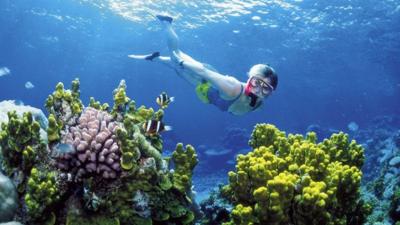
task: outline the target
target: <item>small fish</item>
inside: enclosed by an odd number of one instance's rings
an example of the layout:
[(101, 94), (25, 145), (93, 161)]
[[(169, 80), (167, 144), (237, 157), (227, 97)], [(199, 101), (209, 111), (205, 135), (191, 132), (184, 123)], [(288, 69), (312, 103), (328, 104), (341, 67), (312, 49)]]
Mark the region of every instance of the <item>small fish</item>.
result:
[(61, 143), (57, 143), (52, 149), (51, 157), (54, 158), (59, 158), (64, 156), (68, 154), (73, 154), (75, 151), (75, 147), (73, 145), (69, 144)]
[(6, 67), (0, 67), (0, 77), (8, 75), (11, 73), (10, 69)]
[(347, 127), (350, 131), (355, 132), (359, 129), (359, 125), (355, 122), (353, 121), (349, 123)]
[(35, 87), (30, 81), (27, 81), (25, 84), (25, 88), (27, 89), (31, 89)]
[(207, 150), (204, 153), (205, 155), (210, 156), (219, 156), (228, 154), (233, 150), (227, 149), (219, 149), (221, 150), (213, 149), (212, 148)]
[(147, 134), (148, 134), (152, 135), (157, 134), (163, 131), (167, 131), (172, 130), (172, 127), (168, 126), (165, 126), (161, 121), (155, 120), (149, 120), (143, 124), (143, 128)]
[(163, 109), (167, 107), (170, 103), (174, 101), (174, 97), (170, 97), (164, 92), (162, 92), (156, 99), (157, 104)]

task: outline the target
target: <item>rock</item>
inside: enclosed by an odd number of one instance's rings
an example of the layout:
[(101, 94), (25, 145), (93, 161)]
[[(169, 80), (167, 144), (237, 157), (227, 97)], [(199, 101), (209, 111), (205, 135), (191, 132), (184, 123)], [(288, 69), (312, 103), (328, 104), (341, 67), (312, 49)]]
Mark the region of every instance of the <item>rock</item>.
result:
[(15, 110), (19, 116), (23, 116), (21, 115), (26, 112), (31, 112), (35, 120), (39, 122), (42, 129), (46, 130), (48, 125), (48, 122), (46, 117), (42, 111), (41, 109), (35, 108), (28, 105), (19, 104), (14, 100), (6, 100), (1, 102), (0, 103), (0, 121), (3, 122), (8, 122), (7, 112)]
[(389, 162), (389, 165), (392, 166), (396, 166), (396, 167), (400, 166), (400, 156), (395, 156), (397, 157), (393, 157)]
[(12, 220), (14, 216), (15, 211), (17, 207), (17, 195), (15, 187), (10, 179), (6, 176), (1, 173), (0, 174), (0, 222), (6, 222)]

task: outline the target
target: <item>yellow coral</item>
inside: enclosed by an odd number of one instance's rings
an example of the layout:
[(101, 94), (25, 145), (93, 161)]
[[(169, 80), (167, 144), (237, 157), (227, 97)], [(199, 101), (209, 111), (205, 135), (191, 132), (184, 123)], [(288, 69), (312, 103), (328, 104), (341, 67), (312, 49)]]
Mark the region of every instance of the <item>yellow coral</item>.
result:
[[(362, 174), (360, 170), (364, 158), (362, 147), (353, 141), (348, 141), (348, 136), (343, 133), (335, 134), (321, 143), (317, 143), (317, 137), (315, 133), (308, 133), (306, 137), (299, 135), (288, 135), (269, 124), (259, 124), (255, 127), (249, 144), (255, 149), (246, 155), (238, 155), (237, 160), (236, 171), (229, 172), (229, 184), (223, 188), (222, 192), (235, 206), (232, 212), (232, 221), (226, 224), (289, 224), (295, 222), (300, 225), (311, 224), (339, 224), (360, 211), (356, 211), (359, 197), (359, 188)], [(342, 210), (332, 210), (338, 207)]]

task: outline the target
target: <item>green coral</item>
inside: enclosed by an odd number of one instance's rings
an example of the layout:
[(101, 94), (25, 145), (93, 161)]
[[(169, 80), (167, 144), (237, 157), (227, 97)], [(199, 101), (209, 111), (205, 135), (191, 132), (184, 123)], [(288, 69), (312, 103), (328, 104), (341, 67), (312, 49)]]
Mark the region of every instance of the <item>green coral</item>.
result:
[(98, 110), (108, 111), (109, 107), (108, 103), (104, 103), (102, 104), (98, 101), (96, 101), (94, 97), (90, 97), (89, 106), (90, 107), (94, 108)]
[(66, 225), (120, 225), (119, 219), (117, 218), (111, 218), (106, 215), (84, 215), (86, 216), (77, 215), (73, 212), (69, 212), (66, 219)]
[(79, 116), (83, 109), (83, 105), (80, 99), (80, 89), (79, 91), (80, 84), (79, 79), (76, 78), (73, 82), (72, 80), (71, 90), (64, 90), (64, 84), (60, 82), (56, 85), (55, 91), (46, 99), (45, 106), (49, 113), (54, 115), (57, 121), (61, 120), (64, 124), (72, 122), (70, 120)]
[(32, 168), (27, 184), (27, 191), (24, 198), (28, 214), (33, 218), (38, 218), (42, 216), (42, 212), (50, 205), (59, 200), (58, 185), (57, 187), (56, 174), (53, 172), (44, 172), (40, 171), (36, 168)]
[[(148, 121), (149, 120), (153, 120), (162, 121), (164, 115), (164, 111), (161, 109), (154, 111), (153, 108), (146, 108), (145, 106), (141, 106), (136, 110), (129, 113), (129, 118), (136, 124), (141, 125)], [(145, 132), (146, 139), (150, 142), (153, 147), (159, 151), (161, 151), (163, 143), (160, 135), (156, 134), (148, 135)]]
[(0, 134), (0, 142), (3, 158), (3, 166), (9, 176), (16, 169), (17, 169), (29, 174), (30, 170), (38, 159), (38, 156), (44, 154), (46, 148), (44, 142), (40, 138), (40, 126), (38, 122), (33, 120), (31, 112), (28, 112), (23, 114), (22, 118), (18, 118), (16, 111), (8, 112), (9, 122), (1, 124), (2, 128)]
[[(163, 189), (160, 183), (154, 182), (152, 181), (157, 181), (157, 174), (153, 173), (148, 177), (149, 174), (133, 173), (129, 176), (125, 177), (126, 181), (122, 187), (112, 192), (108, 199), (107, 204), (111, 214), (119, 218), (122, 224), (130, 224), (134, 225), (139, 224), (193, 224), (194, 218), (194, 214), (189, 207), (191, 203), (185, 194), (175, 191), (171, 188)], [(135, 210), (135, 206), (132, 200), (134, 195), (138, 191), (146, 193), (148, 197), (148, 209), (151, 210), (151, 216), (145, 217)]]
[(120, 121), (121, 120), (122, 120), (127, 110), (127, 108), (130, 104), (130, 99), (126, 94), (126, 84), (124, 80), (121, 80), (121, 81), (118, 87), (113, 92), (113, 96), (114, 104), (111, 113), (114, 118)]
[(140, 106), (139, 108), (132, 113), (130, 114), (133, 118), (132, 117), (133, 122), (138, 123), (142, 123), (153, 118), (154, 112), (153, 108), (147, 108), (144, 106)]
[[(173, 157), (175, 168), (175, 172), (149, 170), (143, 173), (138, 165), (132, 167), (128, 176), (124, 177), (124, 185), (111, 194), (106, 202), (111, 210), (111, 213), (120, 219), (122, 224), (151, 224), (155, 222), (162, 222), (161, 224), (194, 224), (194, 213), (190, 208), (191, 203), (190, 194), (192, 172), (194, 167), (197, 163), (197, 156), (195, 153), (194, 148), (189, 145), (184, 149), (182, 144), (178, 144), (177, 148)], [(148, 207), (151, 212), (151, 217), (145, 219), (140, 213), (135, 211), (132, 201), (134, 195), (137, 191), (146, 193), (148, 197)], [(141, 221), (136, 223), (132, 221)]]
[(270, 124), (257, 124), (248, 143), (255, 149), (246, 155), (239, 155), (237, 159), (236, 172), (229, 172), (229, 184), (222, 189), (223, 194), (234, 206), (230, 221), (225, 225), (242, 224), (272, 224), (277, 225), (282, 224), (339, 224), (362, 224), (368, 211), (360, 199), (359, 187), (362, 175), (361, 168), (364, 159), (363, 148), (354, 141), (350, 142), (347, 135), (343, 133), (335, 134), (320, 143), (316, 143), (316, 133), (308, 133), (306, 137), (299, 135), (286, 134)]
[(175, 166), (173, 176), (173, 186), (178, 190), (183, 193), (190, 191), (192, 185), (191, 181), (194, 167), (197, 165), (198, 161), (197, 155), (194, 148), (191, 145), (187, 145), (185, 150), (182, 143), (178, 143), (175, 150), (172, 155), (172, 160)]
[(48, 140), (50, 143), (59, 141), (60, 140), (61, 130), (63, 126), (63, 125), (61, 120), (57, 121), (56, 117), (52, 114), (50, 114), (48, 118), (48, 123), (49, 125), (47, 129)]
[(146, 157), (151, 157), (155, 159), (158, 167), (160, 168), (162, 165), (162, 157), (161, 152), (152, 145), (141, 132), (140, 128), (134, 121), (132, 117), (126, 116), (123, 121), (124, 129), (117, 129), (117, 136), (120, 143), (122, 155), (121, 161), (121, 165), (123, 169), (130, 170), (134, 166), (136, 162), (141, 156)]

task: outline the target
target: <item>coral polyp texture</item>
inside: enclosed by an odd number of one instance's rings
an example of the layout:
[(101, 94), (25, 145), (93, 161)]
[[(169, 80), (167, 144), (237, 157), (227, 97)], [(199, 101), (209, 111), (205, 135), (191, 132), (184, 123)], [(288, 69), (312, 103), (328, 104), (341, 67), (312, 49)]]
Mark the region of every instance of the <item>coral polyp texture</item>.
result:
[(85, 224), (194, 224), (195, 215), (191, 187), (191, 176), (197, 161), (197, 156), (193, 147), (189, 145), (184, 149), (182, 144), (177, 144), (177, 153), (173, 154), (174, 160), (165, 159), (162, 155), (162, 140), (159, 134), (148, 135), (142, 128), (142, 123), (150, 119), (163, 120), (164, 111), (141, 106), (137, 108), (135, 102), (126, 95), (127, 86), (123, 80), (114, 91), (114, 106), (110, 107), (91, 98), (89, 106), (85, 107), (80, 99), (79, 80), (75, 79), (72, 83), (71, 90), (65, 89), (62, 83), (57, 84), (56, 89), (47, 99), (45, 105), (48, 111), (47, 137), (41, 139), (39, 122), (29, 112), (20, 116), (12, 111), (8, 113), (8, 122), (1, 124), (0, 143), (3, 158), (2, 169), (13, 183), (7, 185), (16, 187), (17, 197), (9, 196), (19, 200), (11, 202), (15, 207), (17, 212), (13, 215), (14, 210), (7, 211), (4, 218), (27, 224), (66, 224), (70, 225)]
[[(91, 174), (98, 174), (107, 179), (110, 178), (116, 178), (118, 173), (121, 171), (120, 160), (120, 151), (116, 134), (116, 129), (119, 128), (118, 124), (113, 119), (111, 115), (107, 112), (88, 107), (87, 107), (79, 118), (78, 123), (68, 128), (61, 141), (63, 143), (71, 145), (74, 149), (70, 152), (58, 152), (57, 159), (57, 167), (64, 171), (69, 171), (74, 177), (74, 179), (81, 179), (81, 177), (90, 175)], [(55, 147), (59, 147), (57, 144)], [(58, 149), (53, 151), (59, 151)]]
[(224, 225), (272, 224), (277, 225), (289, 224), (308, 225), (316, 224), (349, 225), (363, 224), (368, 211), (368, 205), (360, 200), (360, 185), (362, 174), (360, 170), (364, 159), (363, 148), (354, 141), (350, 141), (345, 133), (334, 134), (329, 138), (320, 143), (316, 143), (316, 134), (312, 132), (305, 136), (299, 135), (286, 134), (270, 124), (257, 124), (254, 129), (249, 144), (254, 150), (245, 155), (238, 155), (235, 172), (229, 172), (229, 184), (222, 189), (222, 193), (234, 206), (231, 215), (231, 220)]

